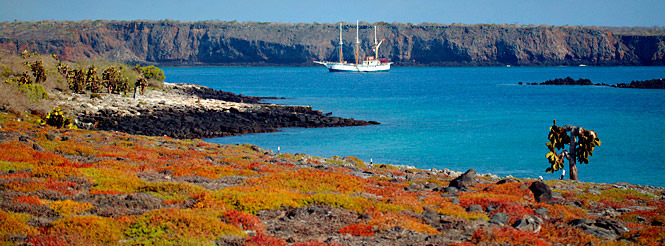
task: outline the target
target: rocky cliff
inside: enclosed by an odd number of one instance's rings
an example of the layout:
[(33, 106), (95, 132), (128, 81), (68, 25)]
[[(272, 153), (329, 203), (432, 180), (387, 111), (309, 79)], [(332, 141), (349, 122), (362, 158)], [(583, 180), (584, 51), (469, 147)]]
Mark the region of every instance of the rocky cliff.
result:
[[(302, 24), (206, 21), (201, 22), (151, 21), (41, 21), (37, 22), (0, 22), (0, 49), (16, 53), (25, 49), (57, 54), (64, 60), (99, 58), (162, 65), (282, 65), (293, 66), (312, 65), (312, 60), (337, 60), (338, 26), (334, 24)], [(380, 56), (388, 58), (402, 66), (478, 66), (513, 65), (665, 65), (665, 30), (656, 28), (626, 28), (559, 26), (547, 26), (435, 24), (363, 23), (359, 26), (363, 52), (369, 55), (373, 41), (373, 24), (379, 27), (379, 39), (386, 39), (380, 50)], [(349, 24), (344, 27), (344, 58), (352, 60), (355, 25)]]

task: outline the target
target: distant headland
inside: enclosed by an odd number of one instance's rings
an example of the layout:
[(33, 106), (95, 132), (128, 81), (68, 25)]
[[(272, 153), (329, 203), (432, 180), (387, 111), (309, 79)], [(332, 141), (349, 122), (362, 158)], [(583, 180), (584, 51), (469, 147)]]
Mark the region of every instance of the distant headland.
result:
[[(6, 22), (0, 23), (0, 50), (17, 54), (24, 50), (33, 50), (45, 54), (56, 54), (64, 60), (98, 59), (145, 64), (176, 66), (313, 66), (313, 60), (326, 60), (336, 56), (337, 34), (337, 24), (291, 24), (287, 23), (218, 21), (183, 22), (170, 20), (154, 21), (99, 21), (62, 21)], [(360, 36), (369, 37), (373, 26), (378, 26), (380, 38), (385, 38), (381, 56), (389, 58), (398, 66), (534, 66), (585, 65), (606, 66), (618, 65), (639, 66), (665, 65), (665, 27), (601, 27), (494, 24), (450, 24), (370, 23), (360, 22)], [(343, 37), (346, 45), (353, 45), (353, 28), (345, 28)], [(369, 51), (370, 40), (361, 40), (361, 49)], [(344, 50), (346, 57), (351, 57), (353, 50), (350, 46)]]

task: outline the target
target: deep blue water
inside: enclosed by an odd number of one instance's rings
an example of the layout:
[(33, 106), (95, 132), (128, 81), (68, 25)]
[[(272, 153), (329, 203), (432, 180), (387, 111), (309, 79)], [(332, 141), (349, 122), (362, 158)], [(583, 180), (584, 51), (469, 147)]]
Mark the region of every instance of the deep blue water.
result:
[(286, 97), (290, 99), (268, 101), (280, 104), (310, 105), (315, 109), (333, 113), (337, 116), (382, 122), (377, 126), (309, 129), (298, 128), (284, 129), (276, 133), (252, 134), (235, 137), (211, 139), (206, 141), (225, 144), (248, 143), (274, 150), (279, 146), (282, 152), (303, 153), (319, 156), (356, 156), (366, 161), (373, 159), (375, 163), (410, 165), (420, 168), (445, 168), (462, 171), (472, 168), (481, 173), (492, 173), (502, 176), (558, 178), (561, 173), (549, 174), (543, 172), (549, 165), (545, 158), (548, 129), (554, 118), (559, 125), (571, 124), (597, 131), (603, 146), (597, 147), (588, 165), (578, 164), (579, 180), (605, 183), (624, 182), (665, 186), (665, 90), (648, 90), (582, 86), (519, 86), (518, 82), (539, 82), (560, 77), (587, 78), (594, 82), (612, 84), (665, 77), (665, 67), (535, 67), (393, 68), (389, 73), (330, 73), (323, 67), (299, 68), (165, 68), (167, 82), (193, 83), (245, 95)]

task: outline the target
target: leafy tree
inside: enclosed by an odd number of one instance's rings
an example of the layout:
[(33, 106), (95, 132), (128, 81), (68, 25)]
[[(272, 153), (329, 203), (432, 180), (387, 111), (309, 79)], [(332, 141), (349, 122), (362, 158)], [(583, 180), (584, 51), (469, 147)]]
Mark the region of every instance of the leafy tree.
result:
[(69, 81), (69, 87), (73, 92), (78, 93), (83, 93), (85, 89), (85, 79), (84, 74), (82, 69), (76, 69), (69, 71), (68, 79)]
[(86, 73), (85, 80), (86, 87), (89, 91), (93, 93), (97, 93), (101, 92), (101, 80), (94, 65), (90, 65), (92, 66), (89, 66)]
[[(589, 158), (592, 154), (596, 146), (600, 146), (601, 142), (594, 131), (587, 130), (581, 127), (568, 125), (559, 128), (556, 124), (556, 120), (554, 120), (553, 125), (550, 129), (548, 137), (549, 142), (545, 143), (550, 151), (545, 155), (551, 166), (545, 170), (548, 172), (554, 172), (564, 168), (564, 160), (568, 160), (570, 172), (570, 180), (578, 180), (576, 161), (577, 159), (581, 163), (588, 164)], [(569, 150), (565, 151), (565, 145), (569, 145)], [(563, 149), (560, 153), (557, 151)]]
[(33, 73), (34, 78), (35, 76), (35, 81), (36, 83), (40, 83), (46, 81), (47, 78), (46, 71), (41, 60), (37, 60), (39, 61), (36, 61), (30, 65), (30, 68)]

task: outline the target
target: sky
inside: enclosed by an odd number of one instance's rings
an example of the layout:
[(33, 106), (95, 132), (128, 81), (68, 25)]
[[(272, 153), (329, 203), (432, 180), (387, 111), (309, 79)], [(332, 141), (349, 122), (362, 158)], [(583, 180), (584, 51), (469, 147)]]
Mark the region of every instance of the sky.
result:
[(556, 25), (615, 26), (665, 26), (665, 0), (459, 0), (455, 1), (437, 0), (385, 0), (381, 1), (365, 0), (282, 0), (278, 1), (258, 0), (191, 0), (185, 1), (163, 0), (70, 0), (0, 0), (0, 21), (75, 20), (159, 20), (167, 19), (186, 21), (208, 20), (301, 23), (320, 23), (353, 22), (358, 19), (369, 22), (397, 22), (418, 24), (425, 22), (448, 24), (457, 23), (472, 24), (483, 23), (487, 24)]

